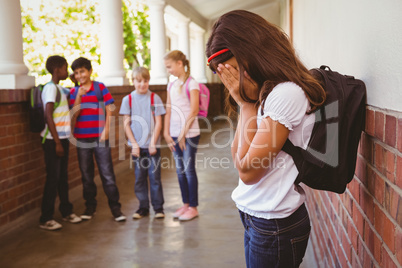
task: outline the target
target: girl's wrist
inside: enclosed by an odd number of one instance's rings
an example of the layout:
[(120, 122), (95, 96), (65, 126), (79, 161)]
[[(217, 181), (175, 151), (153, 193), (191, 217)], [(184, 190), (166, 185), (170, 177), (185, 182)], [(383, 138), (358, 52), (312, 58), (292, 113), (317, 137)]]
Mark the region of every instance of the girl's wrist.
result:
[(240, 109), (252, 109), (256, 110), (257, 108), (254, 103), (245, 102), (241, 102), (243, 103), (239, 104)]

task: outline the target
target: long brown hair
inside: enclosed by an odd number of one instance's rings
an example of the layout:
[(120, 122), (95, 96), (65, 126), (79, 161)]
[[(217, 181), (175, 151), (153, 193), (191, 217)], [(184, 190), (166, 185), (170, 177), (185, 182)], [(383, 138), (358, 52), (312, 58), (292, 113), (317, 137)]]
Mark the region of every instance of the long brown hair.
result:
[[(222, 15), (214, 25), (206, 46), (206, 53), (207, 57), (225, 48), (230, 50), (212, 59), (209, 64), (212, 71), (215, 71), (218, 64), (226, 61), (234, 56), (238, 63), (240, 75), (240, 86), (239, 90), (241, 98), (247, 102), (264, 105), (265, 100), (274, 87), (280, 83), (290, 81), (300, 86), (304, 91), (310, 103), (311, 107), (310, 113), (316, 110), (317, 106), (321, 105), (325, 102), (326, 95), (323, 88), (298, 58), (293, 47), (290, 42), (287, 35), (279, 28), (258, 15), (244, 10), (235, 10)], [(260, 90), (258, 99), (253, 100), (246, 95), (243, 87), (244, 71), (257, 83)], [(234, 111), (236, 110), (236, 104), (230, 96), (226, 104)]]

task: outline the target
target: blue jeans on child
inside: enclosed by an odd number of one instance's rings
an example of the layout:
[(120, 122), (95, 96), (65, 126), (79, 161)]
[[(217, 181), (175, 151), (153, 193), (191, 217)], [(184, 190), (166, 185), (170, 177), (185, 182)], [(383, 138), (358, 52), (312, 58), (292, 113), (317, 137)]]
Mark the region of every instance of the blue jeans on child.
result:
[(199, 135), (191, 138), (186, 138), (186, 150), (183, 151), (181, 150), (177, 141), (177, 137), (172, 137), (175, 142), (175, 150), (173, 154), (175, 160), (176, 170), (178, 177), (180, 187), (182, 196), (182, 202), (189, 204), (190, 207), (198, 207), (198, 180), (195, 167), (196, 155), (198, 145), (200, 137)]
[(245, 229), (244, 236), (244, 244), (246, 263), (248, 268), (271, 267), (284, 267), (282, 268), (298, 267), (301, 263), (307, 247), (310, 231), (310, 220), (304, 203), (291, 215), (286, 218), (280, 219), (273, 219), (269, 220), (261, 218), (254, 217), (240, 211), (240, 216)]
[(154, 155), (150, 155), (148, 149), (140, 148), (140, 157), (132, 157), (134, 163), (135, 181), (135, 193), (140, 203), (140, 208), (145, 208), (149, 210), (148, 183), (147, 177), (149, 176), (150, 187), (151, 203), (155, 211), (163, 210), (163, 206), (164, 202), (163, 192), (161, 180), (161, 162), (160, 149), (157, 149), (157, 153)]
[(68, 193), (69, 189), (68, 180), (68, 168), (69, 146), (69, 139), (61, 139), (60, 141), (64, 150), (64, 156), (60, 157), (56, 155), (56, 145), (53, 139), (46, 139), (44, 144), (42, 146), (44, 151), (44, 155), (46, 167), (46, 173), (47, 173), (42, 200), (40, 222), (43, 223), (53, 219), (55, 201), (58, 193), (60, 201), (59, 209), (63, 217), (69, 216), (72, 212), (73, 206), (69, 201)]
[(97, 192), (97, 188), (94, 179), (94, 162), (93, 160), (94, 156), (97, 163), (99, 173), (102, 183), (104, 191), (108, 199), (109, 206), (113, 215), (117, 215), (120, 213), (121, 205), (119, 202), (119, 193), (116, 182), (111, 155), (111, 150), (109, 146), (109, 141), (107, 141), (100, 143), (98, 138), (88, 138), (86, 139), (78, 139), (77, 150), (78, 161), (82, 176), (83, 190), (83, 196), (86, 201), (85, 206), (86, 204), (87, 209), (94, 211), (96, 210), (97, 202), (96, 198)]

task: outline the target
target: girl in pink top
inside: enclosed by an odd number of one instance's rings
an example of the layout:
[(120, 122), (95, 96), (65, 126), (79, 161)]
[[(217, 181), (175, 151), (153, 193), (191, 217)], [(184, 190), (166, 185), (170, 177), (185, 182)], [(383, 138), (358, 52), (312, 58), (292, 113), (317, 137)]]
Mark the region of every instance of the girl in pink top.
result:
[[(190, 77), (190, 67), (189, 62), (184, 54), (181, 51), (175, 50), (168, 53), (164, 58), (167, 71), (172, 75), (177, 77), (176, 80), (168, 84), (168, 89), (164, 127), (164, 137), (168, 145), (174, 156), (178, 178), (182, 196), (183, 206), (176, 210), (173, 216), (178, 219), (184, 221), (193, 219), (198, 216), (198, 181), (195, 166), (195, 161), (197, 149), (200, 137), (200, 132), (197, 115), (199, 111), (199, 85), (194, 79)], [(186, 91), (186, 82), (188, 82), (189, 96)]]

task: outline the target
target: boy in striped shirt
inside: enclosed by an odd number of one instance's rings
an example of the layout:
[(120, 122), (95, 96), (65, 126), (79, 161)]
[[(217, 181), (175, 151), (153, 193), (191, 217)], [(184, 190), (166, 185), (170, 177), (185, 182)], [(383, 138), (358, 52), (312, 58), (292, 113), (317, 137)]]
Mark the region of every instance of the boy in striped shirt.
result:
[[(53, 219), (54, 207), (56, 196), (59, 194), (60, 203), (59, 208), (64, 220), (73, 223), (81, 222), (81, 219), (72, 212), (73, 206), (70, 202), (68, 196), (69, 187), (68, 184), (68, 165), (70, 126), (70, 118), (67, 97), (68, 91), (59, 85), (59, 80), (64, 80), (68, 77), (67, 62), (65, 58), (60, 56), (55, 55), (49, 57), (46, 62), (46, 68), (52, 75), (52, 80), (44, 86), (41, 97), (44, 105), (45, 117), (47, 123), (44, 129), (41, 133), (42, 146), (44, 151), (46, 170), (47, 175), (42, 200), (40, 222), (40, 228), (48, 230), (56, 230), (62, 228), (62, 225)], [(59, 94), (60, 98), (56, 98)]]
[(86, 210), (81, 216), (82, 219), (87, 220), (91, 219), (96, 211), (97, 203), (96, 198), (97, 188), (94, 182), (94, 164), (93, 157), (95, 156), (100, 176), (110, 209), (116, 221), (123, 221), (127, 219), (121, 211), (121, 205), (119, 202), (119, 192), (116, 183), (111, 154), (111, 150), (109, 146), (109, 133), (110, 117), (113, 114), (109, 106), (115, 102), (110, 93), (104, 84), (91, 80), (92, 68), (91, 63), (87, 58), (80, 57), (73, 62), (71, 66), (74, 73), (74, 77), (80, 85), (70, 90), (70, 105), (72, 117), (72, 126), (74, 129), (74, 136), (77, 140), (77, 152), (78, 160), (82, 176), (83, 188), (83, 196), (86, 202)]

